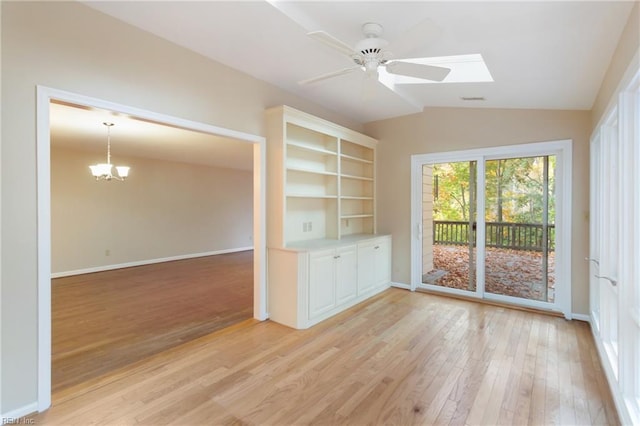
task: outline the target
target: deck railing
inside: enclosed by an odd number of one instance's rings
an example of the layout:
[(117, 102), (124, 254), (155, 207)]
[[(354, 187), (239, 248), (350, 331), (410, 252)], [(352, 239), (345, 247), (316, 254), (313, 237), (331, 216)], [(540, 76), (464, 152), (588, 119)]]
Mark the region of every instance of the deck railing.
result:
[[(542, 224), (496, 222), (486, 222), (486, 234), (485, 243), (487, 247), (505, 248), (517, 250), (543, 251), (543, 228)], [(455, 221), (433, 221), (433, 244), (466, 245), (469, 243), (469, 222)], [(555, 249), (555, 225), (551, 224), (547, 226), (548, 247), (550, 251)], [(474, 222), (473, 231), (476, 227)]]

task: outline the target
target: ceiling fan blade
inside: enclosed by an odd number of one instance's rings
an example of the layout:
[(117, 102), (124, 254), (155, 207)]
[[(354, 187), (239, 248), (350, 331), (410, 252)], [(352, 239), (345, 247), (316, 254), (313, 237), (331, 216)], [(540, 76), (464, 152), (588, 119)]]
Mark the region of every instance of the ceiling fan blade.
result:
[(344, 55), (351, 56), (356, 54), (352, 47), (338, 39), (329, 34), (324, 31), (315, 31), (307, 34), (307, 35), (328, 46), (344, 54)]
[(361, 66), (356, 66), (347, 68), (323, 74), (319, 76), (304, 80), (298, 82), (299, 85), (305, 85), (315, 83), (319, 81), (346, 74), (361, 69)]
[(451, 70), (448, 68), (434, 66), (400, 61), (394, 61), (386, 64), (386, 69), (389, 73), (394, 74), (418, 78), (433, 81), (443, 81), (450, 72)]

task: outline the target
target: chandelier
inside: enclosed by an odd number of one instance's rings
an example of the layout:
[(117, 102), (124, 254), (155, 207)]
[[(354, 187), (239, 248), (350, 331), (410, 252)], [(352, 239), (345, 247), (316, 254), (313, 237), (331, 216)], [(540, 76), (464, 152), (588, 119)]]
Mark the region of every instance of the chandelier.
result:
[(92, 174), (96, 180), (105, 180), (109, 181), (113, 179), (124, 181), (128, 175), (130, 167), (126, 166), (116, 166), (117, 175), (113, 175), (112, 172), (113, 167), (111, 163), (110, 144), (110, 128), (115, 125), (112, 123), (105, 122), (103, 123), (107, 128), (107, 162), (89, 166)]

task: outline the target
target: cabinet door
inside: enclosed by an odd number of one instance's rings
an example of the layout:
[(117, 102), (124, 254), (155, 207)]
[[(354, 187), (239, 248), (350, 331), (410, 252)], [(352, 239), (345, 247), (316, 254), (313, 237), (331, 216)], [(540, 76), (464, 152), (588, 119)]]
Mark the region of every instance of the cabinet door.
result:
[(357, 294), (360, 295), (372, 290), (375, 286), (376, 277), (375, 268), (375, 260), (374, 251), (375, 241), (367, 241), (358, 244), (357, 253)]
[(376, 287), (389, 284), (391, 280), (391, 240), (388, 238), (380, 238), (382, 239), (376, 240), (373, 246), (375, 275), (374, 279)]
[(358, 246), (358, 294), (363, 294), (376, 288), (389, 284), (391, 280), (391, 239), (384, 237), (360, 243)]
[(329, 310), (335, 307), (336, 303), (336, 259), (334, 258), (336, 255), (334, 248), (329, 250), (315, 251), (310, 253), (309, 258), (309, 318), (312, 318)]
[(338, 256), (336, 260), (336, 304), (339, 305), (344, 303), (356, 297), (357, 295), (357, 249), (355, 245), (344, 247), (336, 249), (336, 256)]

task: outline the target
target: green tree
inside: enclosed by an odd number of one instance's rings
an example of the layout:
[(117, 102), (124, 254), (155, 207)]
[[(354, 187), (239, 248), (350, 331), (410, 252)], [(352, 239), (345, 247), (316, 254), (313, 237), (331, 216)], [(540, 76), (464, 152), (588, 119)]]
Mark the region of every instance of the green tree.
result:
[[(544, 156), (491, 161), (487, 162), (486, 191), (486, 217), (488, 221), (516, 223), (542, 223), (544, 211)], [(547, 220), (552, 224), (555, 216), (555, 156), (550, 156), (548, 167), (548, 215)]]
[(434, 209), (434, 220), (441, 220), (464, 221), (469, 221), (470, 202), (471, 196), (469, 189), (470, 177), (470, 162), (454, 162), (450, 163), (435, 164), (433, 167)]
[[(531, 223), (542, 223), (544, 211), (543, 205), (544, 177), (544, 157), (527, 157), (510, 159), (490, 160), (485, 163), (485, 219), (489, 222)], [(453, 162), (433, 165), (434, 215), (434, 220), (468, 221), (471, 208), (471, 199), (474, 194), (470, 190), (470, 174), (475, 172), (474, 162)], [(549, 156), (548, 179), (548, 223), (554, 223), (555, 213), (555, 156)]]

